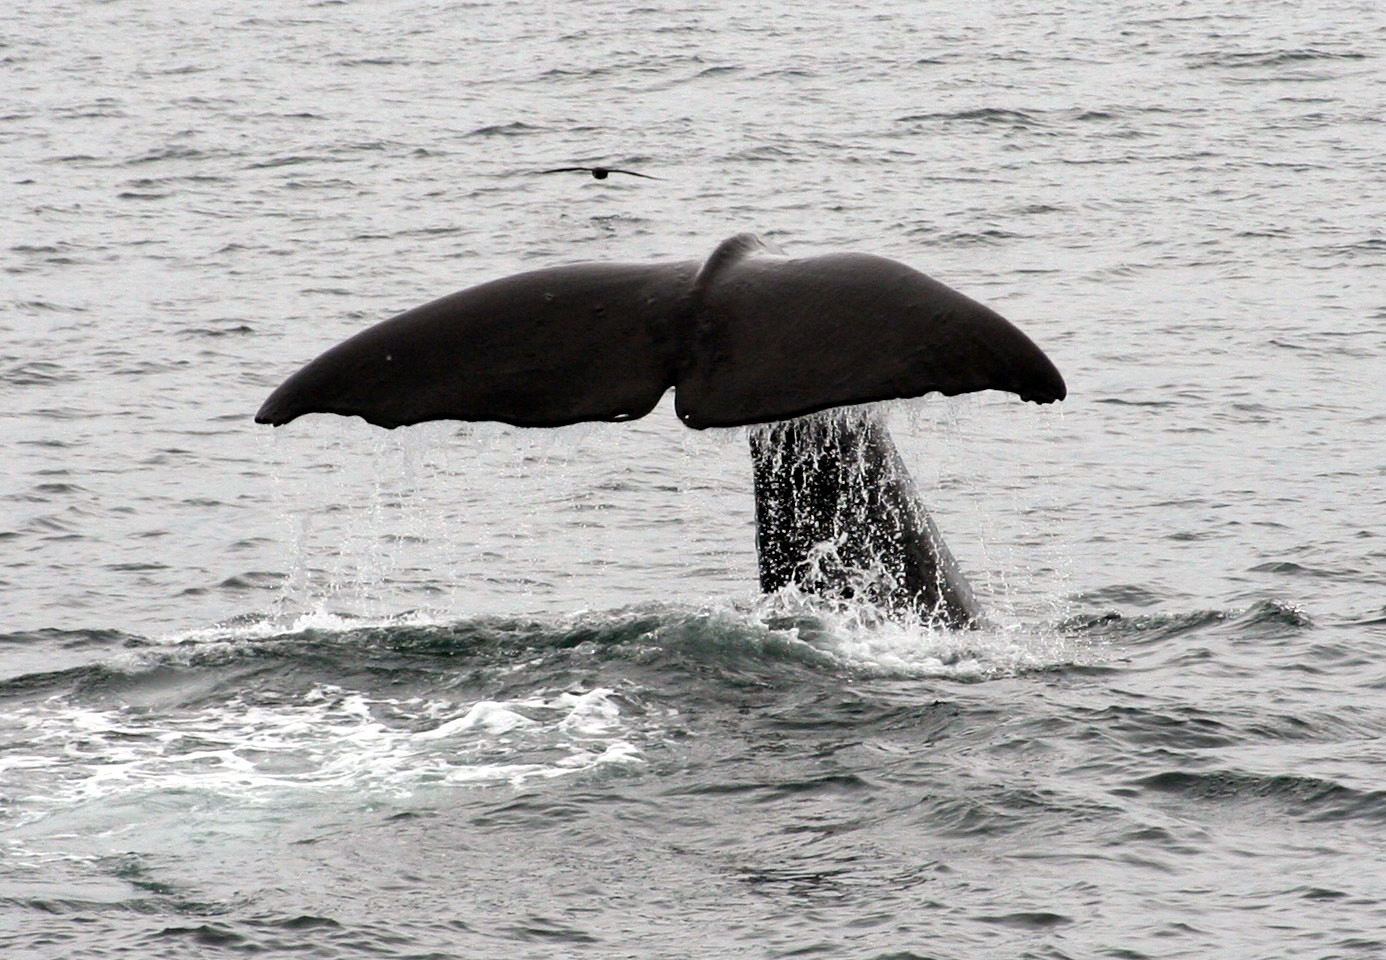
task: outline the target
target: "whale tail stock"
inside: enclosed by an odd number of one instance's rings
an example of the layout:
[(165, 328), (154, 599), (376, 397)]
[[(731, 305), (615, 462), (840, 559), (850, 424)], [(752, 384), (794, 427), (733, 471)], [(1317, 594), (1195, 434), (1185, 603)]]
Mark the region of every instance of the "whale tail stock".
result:
[(756, 427), (750, 433), (755, 490), (758, 564), (761, 590), (769, 594), (791, 584), (832, 602), (867, 603), (893, 616), (912, 616), (953, 626), (975, 626), (983, 617), (967, 581), (917, 494), (914, 484), (880, 416), (864, 411), (839, 411), (830, 416), (812, 416)]
[[(672, 386), (679, 420), (693, 428), (774, 424), (751, 433), (762, 586), (770, 590), (791, 581), (823, 594), (812, 565), (823, 536), (838, 539), (841, 561), (854, 569), (870, 553), (883, 579), (863, 593), (892, 611), (909, 607), (956, 624), (976, 622), (976, 608), (966, 584), (912, 490), (912, 483), (883, 425), (841, 413), (833, 430), (779, 423), (833, 408), (939, 392), (948, 396), (995, 388), (1041, 404), (1064, 399), (1067, 386), (1051, 361), (1025, 334), (989, 308), (904, 265), (882, 257), (847, 252), (794, 260), (749, 233), (724, 240), (707, 260), (656, 264), (577, 264), (523, 273), (463, 290), (384, 321), (331, 348), (280, 384), (256, 413), (256, 422), (281, 425), (309, 412), (355, 415), (387, 429), (436, 419), (489, 420), (536, 427), (634, 419), (646, 415)], [(846, 477), (852, 464), (867, 486)]]

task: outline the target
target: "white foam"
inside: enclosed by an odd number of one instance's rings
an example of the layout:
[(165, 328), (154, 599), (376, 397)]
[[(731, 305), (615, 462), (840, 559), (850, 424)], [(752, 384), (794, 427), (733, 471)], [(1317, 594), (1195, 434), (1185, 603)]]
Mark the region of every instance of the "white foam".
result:
[(558, 699), (559, 703), (569, 708), (569, 714), (560, 723), (560, 727), (571, 734), (581, 737), (600, 737), (608, 735), (619, 723), (620, 710), (610, 698), (613, 691), (603, 688), (598, 688), (585, 694), (564, 693)]
[(1014, 623), (1003, 625), (987, 623), (977, 629), (957, 629), (934, 623), (925, 618), (887, 619), (872, 604), (843, 602), (828, 607), (790, 587), (760, 600), (750, 615), (765, 622), (786, 625), (774, 629), (849, 667), (875, 673), (914, 678), (934, 677), (969, 682), (1099, 660), (1103, 652), (1087, 639), (1067, 636), (1044, 624)]
[(510, 705), (494, 701), (480, 701), (472, 706), (465, 715), (443, 724), (437, 728), (416, 734), (414, 739), (420, 741), (445, 739), (459, 733), (479, 728), (491, 734), (507, 733), (517, 728), (535, 726), (536, 722), (512, 709)]
[(402, 798), (437, 784), (523, 784), (527, 779), (570, 776), (602, 767), (642, 762), (640, 746), (649, 732), (630, 728), (608, 689), (466, 703), (379, 698), (323, 684), (284, 702), (251, 702), (242, 697), (197, 711), (172, 714), (121, 706), (88, 706), (59, 697), (13, 711), (3, 722), (8, 748), (0, 764), (0, 795), (12, 799), (10, 826), (91, 803), (112, 810), (124, 803), (177, 802), (177, 797), (255, 805), (292, 803), (295, 794), (315, 803), (326, 794), (357, 803), (384, 797)]
[(242, 622), (233, 622), (172, 633), (150, 638), (152, 644), (163, 646), (266, 640), (314, 631), (321, 633), (341, 633), (353, 630), (398, 626), (446, 626), (456, 620), (430, 611), (412, 611), (402, 614), (360, 617), (335, 613), (320, 605), (311, 610)]

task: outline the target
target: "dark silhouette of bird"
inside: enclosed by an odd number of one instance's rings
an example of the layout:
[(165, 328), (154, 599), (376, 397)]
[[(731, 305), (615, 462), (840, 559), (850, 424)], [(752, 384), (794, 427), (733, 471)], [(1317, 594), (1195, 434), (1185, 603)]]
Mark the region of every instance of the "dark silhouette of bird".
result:
[(539, 171), (544, 174), (566, 172), (581, 172), (590, 173), (595, 179), (602, 180), (607, 179), (609, 175), (615, 173), (628, 175), (647, 179), (662, 180), (663, 178), (628, 170), (598, 166), (594, 167), (572, 166)]

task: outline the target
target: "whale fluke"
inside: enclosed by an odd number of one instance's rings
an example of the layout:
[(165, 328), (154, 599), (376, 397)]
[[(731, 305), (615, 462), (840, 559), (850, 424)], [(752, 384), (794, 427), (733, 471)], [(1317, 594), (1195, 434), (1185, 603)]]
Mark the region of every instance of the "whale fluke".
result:
[(255, 417), (258, 422), (281, 425), (309, 412), (359, 416), (387, 429), (436, 419), (493, 420), (521, 426), (552, 427), (587, 421), (634, 419), (649, 412), (673, 382), (677, 352), (674, 318), (698, 266), (694, 263), (662, 265), (581, 264), (534, 271), (486, 283), (440, 298), (369, 328), (324, 353), (285, 381), (265, 402)]
[(830, 408), (939, 392), (950, 395), (995, 388), (1041, 404), (1063, 399), (1067, 389), (1057, 369), (1030, 339), (997, 313), (903, 264), (876, 256), (843, 253), (794, 260), (749, 233), (725, 240), (706, 260), (657, 264), (580, 264), (522, 273), (454, 293), (375, 325), (322, 354), (275, 389), (255, 418), (278, 426), (313, 411), (357, 416), (387, 428), (437, 419), (490, 420), (537, 427), (642, 418), (672, 386), (677, 416), (691, 428), (759, 425), (750, 434), (755, 492), (760, 582), (767, 593), (792, 584), (829, 602), (866, 602), (893, 616), (916, 616), (953, 626), (976, 626), (982, 618), (969, 586), (924, 507), (885, 426), (874, 413)]
[(687, 425), (698, 428), (772, 422), (839, 406), (941, 393), (948, 396), (989, 389), (1008, 391), (1041, 404), (1065, 398), (1067, 388), (1057, 369), (1027, 336), (995, 312), (910, 267), (879, 256), (844, 253), (792, 260), (750, 234), (726, 240), (709, 259), (697, 279), (698, 312), (676, 386), (676, 411)]
[(938, 393), (949, 395), (996, 388), (1042, 404), (1065, 398), (1066, 386), (1056, 367), (1029, 338), (997, 313), (903, 264), (882, 257), (846, 253), (804, 258), (787, 258), (752, 235), (725, 240), (707, 260), (653, 264), (575, 264), (523, 273), (463, 290), (384, 321), (330, 349), (285, 381), (255, 415), (257, 422), (281, 425), (310, 412), (356, 415), (388, 429), (434, 419), (493, 420), (523, 426), (560, 426), (583, 421), (621, 421), (645, 416), (671, 386), (681, 422), (698, 429), (773, 422), (839, 406)]

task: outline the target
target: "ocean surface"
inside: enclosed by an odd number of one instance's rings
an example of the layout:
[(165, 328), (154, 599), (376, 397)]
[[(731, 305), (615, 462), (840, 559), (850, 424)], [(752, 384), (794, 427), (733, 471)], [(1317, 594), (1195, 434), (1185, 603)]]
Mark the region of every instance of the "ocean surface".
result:
[[(1386, 951), (1386, 23), (1378, 1), (1174, 0), (1115, 2), (522, 3), (11, 0), (0, 15), (0, 957), (11, 958), (316, 957), (457, 958), (1378, 958)], [(695, 259), (740, 231), (758, 232), (796, 255), (853, 249), (898, 258), (991, 305), (1036, 339), (1067, 377), (1069, 399), (1043, 409), (997, 393), (896, 402), (884, 411), (922, 495), (988, 613), (985, 629), (953, 632), (758, 593), (746, 431), (687, 431), (666, 401), (645, 420), (543, 431), (447, 422), (391, 431), (320, 415), (274, 430), (251, 422), (268, 391), (321, 350), (370, 324), (450, 291), (526, 269), (583, 260)], [(596, 163), (662, 179), (537, 172)]]

